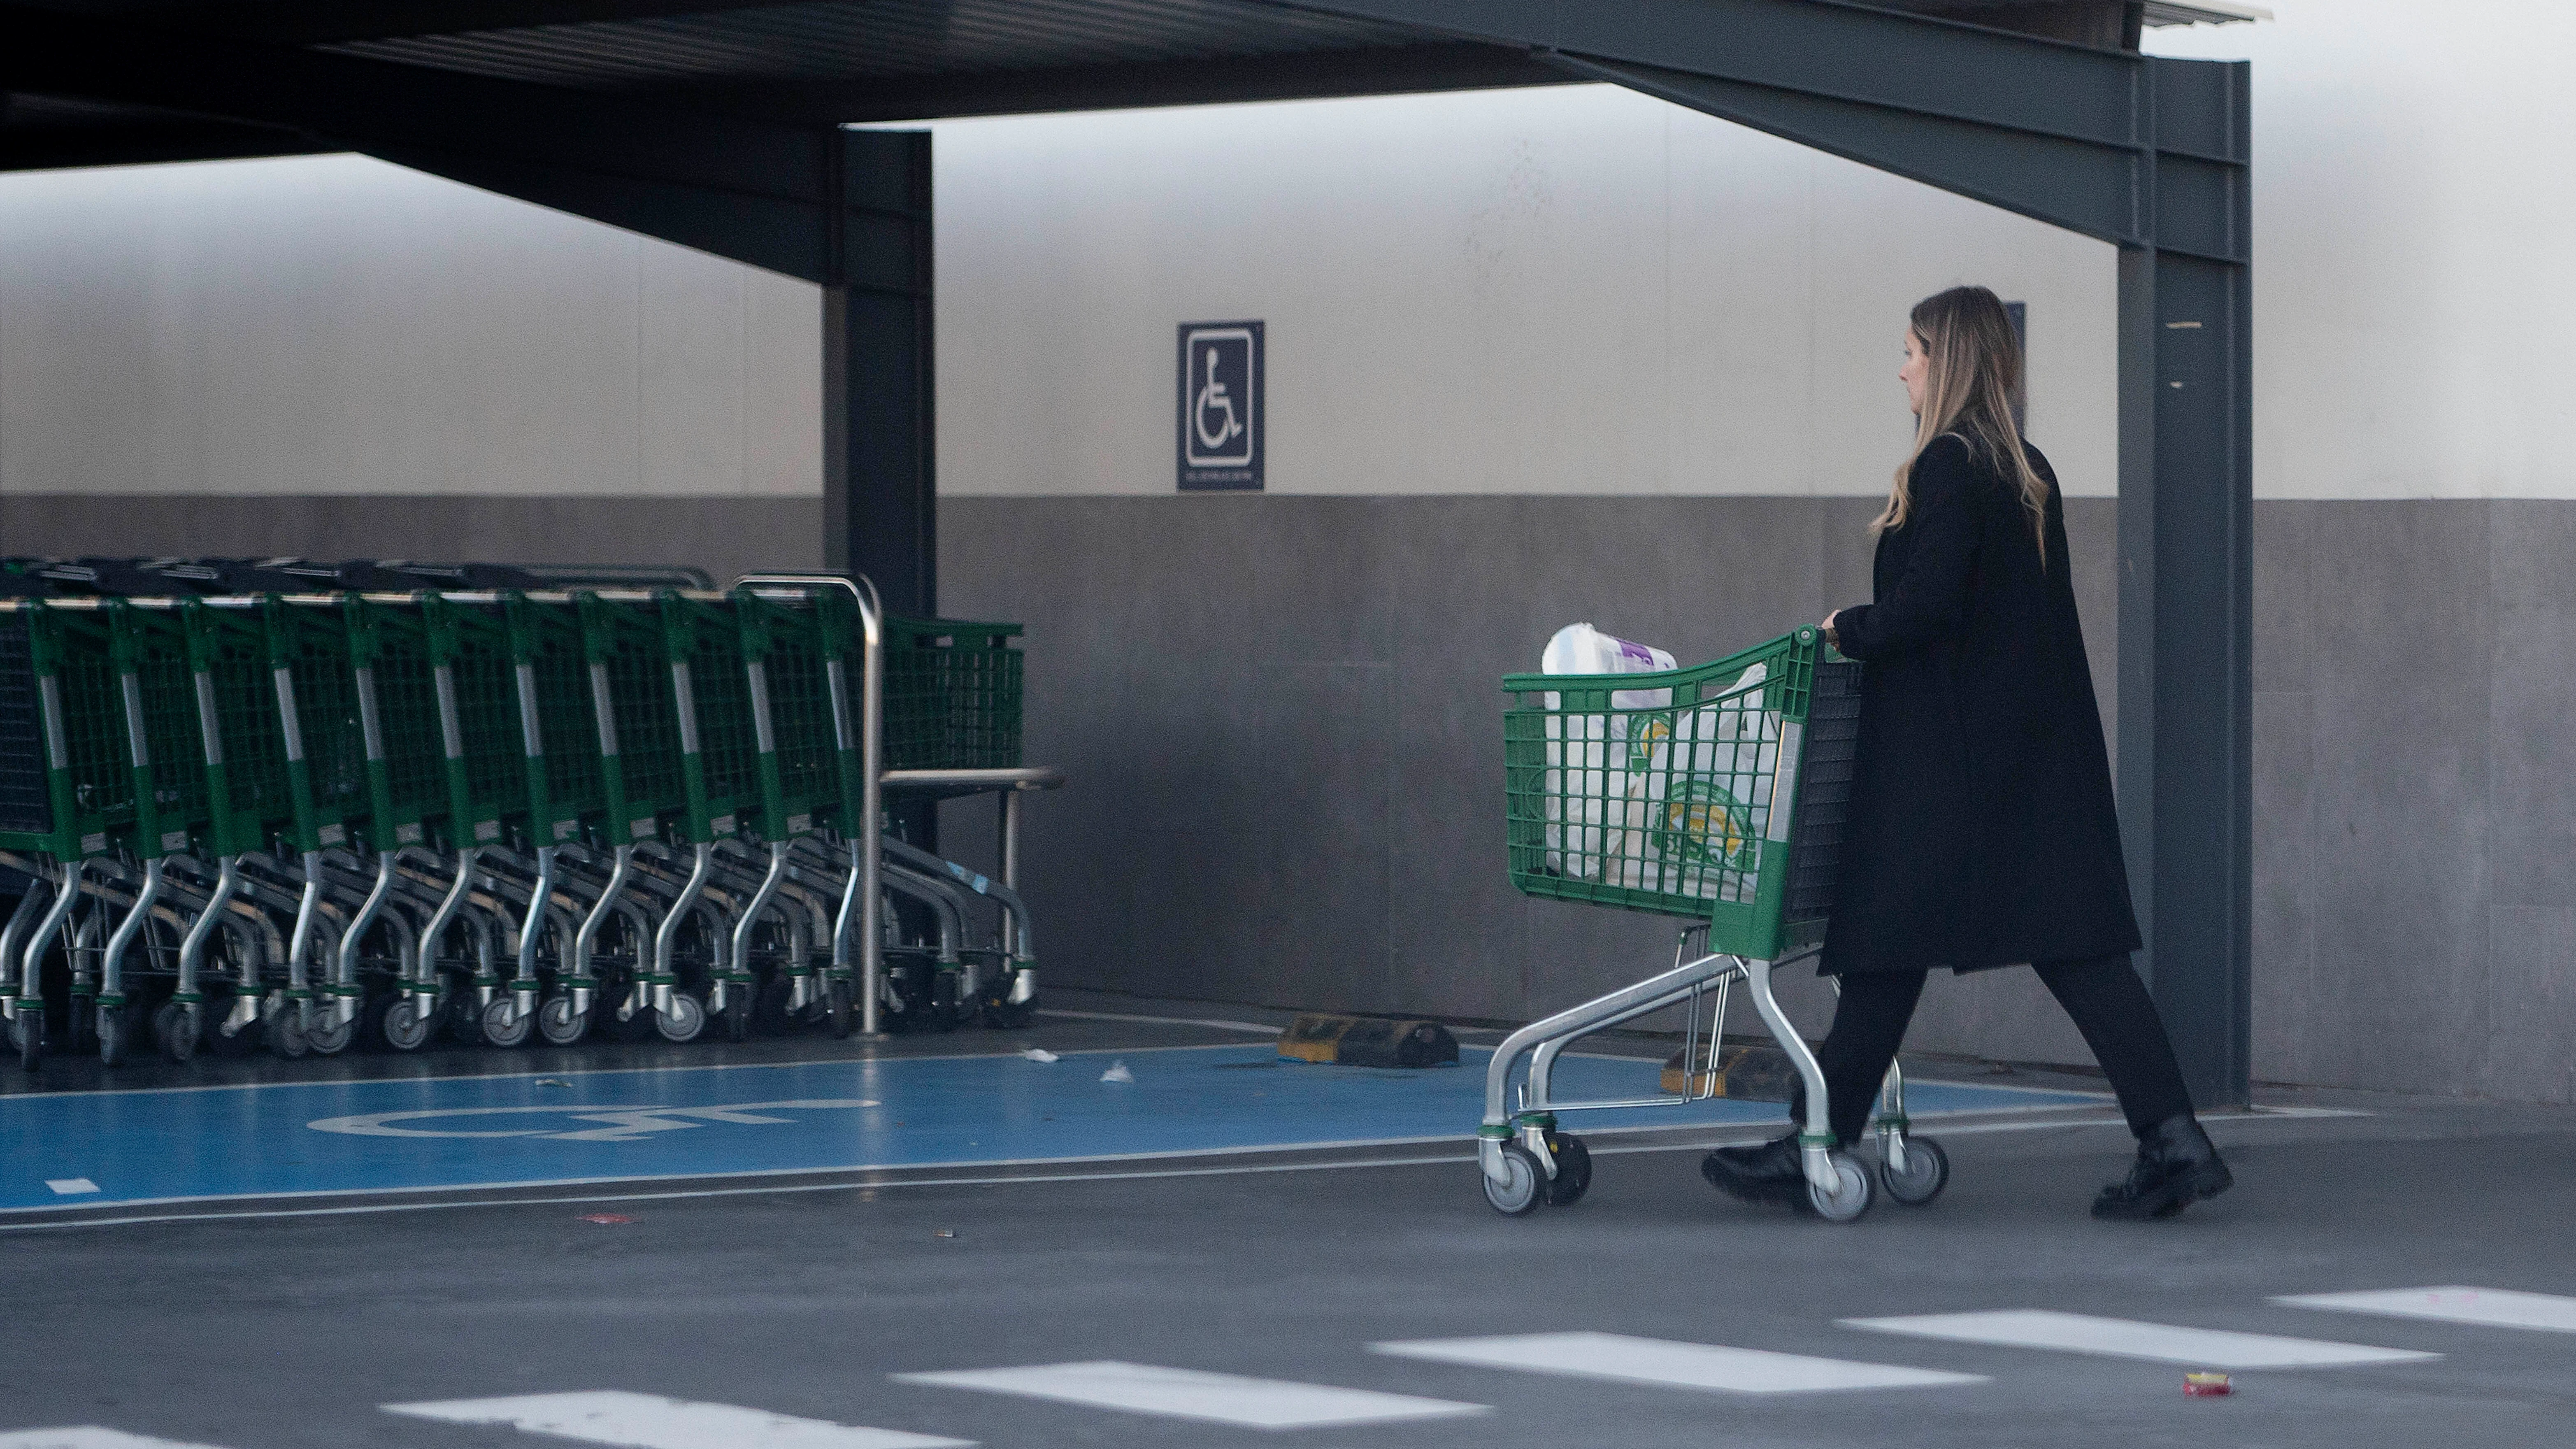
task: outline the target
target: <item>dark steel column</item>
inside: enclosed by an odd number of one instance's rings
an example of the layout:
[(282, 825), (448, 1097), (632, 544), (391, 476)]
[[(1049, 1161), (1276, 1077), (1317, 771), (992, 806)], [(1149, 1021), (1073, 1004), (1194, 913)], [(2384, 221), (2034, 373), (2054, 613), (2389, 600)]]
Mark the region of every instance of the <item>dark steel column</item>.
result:
[[(2148, 945), (2140, 963), (2199, 1106), (2242, 1104), (2250, 1095), (2251, 931), (2251, 391), (2248, 142), (2242, 68), (2234, 68), (2224, 149), (2233, 162), (2223, 187), (2186, 156), (2181, 178), (2148, 132), (2146, 194), (2156, 199), (2155, 234), (2198, 238), (2197, 253), (2124, 245), (2119, 258), (2120, 405), (2118, 785), (2133, 896)], [(2142, 121), (2158, 124), (2153, 103)]]
[(936, 614), (936, 503), (934, 453), (931, 136), (925, 132), (838, 130), (831, 151), (830, 263), (824, 292), (823, 371), (826, 564), (863, 573), (875, 582), (890, 612), (924, 617)]

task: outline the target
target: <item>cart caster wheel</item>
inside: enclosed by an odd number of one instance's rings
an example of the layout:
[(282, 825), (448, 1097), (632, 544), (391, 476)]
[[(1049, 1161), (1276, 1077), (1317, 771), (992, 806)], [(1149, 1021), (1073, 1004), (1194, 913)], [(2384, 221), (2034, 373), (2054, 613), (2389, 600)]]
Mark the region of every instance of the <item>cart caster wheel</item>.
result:
[(669, 1012), (654, 1012), (652, 1024), (664, 1039), (676, 1043), (685, 1043), (695, 1039), (704, 1031), (707, 1017), (703, 1004), (698, 998), (683, 991), (674, 991), (671, 997), (671, 1006)]
[(729, 1040), (738, 1044), (750, 1040), (754, 1003), (752, 998), (755, 987), (733, 983), (728, 986), (726, 1005), (722, 1015)]
[(305, 1032), (306, 1044), (313, 1053), (327, 1056), (339, 1054), (349, 1048), (355, 1039), (357, 1023), (355, 1016), (344, 1022), (334, 1019), (335, 1010), (317, 1012), (316, 1024)]
[(299, 1059), (307, 1054), (309, 1046), (298, 1011), (290, 1006), (264, 1019), (264, 1034), (268, 1044), (279, 1056), (289, 1059)]
[(257, 1018), (229, 1036), (221, 1028), (231, 1012), (230, 1000), (211, 997), (200, 1006), (197, 1022), (197, 1045), (211, 1054), (224, 1057), (247, 1057), (259, 1049), (266, 1034), (266, 1023)]
[(1838, 1177), (1837, 1187), (1829, 1193), (1807, 1183), (1806, 1206), (1819, 1217), (1829, 1222), (1846, 1223), (1856, 1221), (1868, 1210), (1873, 1198), (1873, 1176), (1847, 1153), (1838, 1150), (1829, 1154), (1829, 1162)]
[(414, 1052), (422, 1049), (432, 1037), (436, 1023), (436, 1007), (425, 1013), (414, 997), (406, 994), (395, 997), (383, 1010), (379, 1020), (378, 1031), (387, 1048), (399, 1052)]
[(130, 1036), (126, 1006), (100, 1006), (95, 1009), (94, 1021), (97, 1050), (102, 1067), (115, 1067), (122, 1062), (129, 1048)]
[(199, 1029), (197, 1019), (182, 1002), (172, 1001), (162, 1005), (153, 1017), (153, 1030), (161, 1050), (170, 1061), (184, 1064), (192, 1059), (199, 1043)]
[(534, 1013), (520, 1013), (512, 996), (505, 994), (495, 998), (481, 1013), (480, 1028), (483, 1040), (491, 1046), (502, 1048), (515, 1048), (527, 1042), (534, 1026)]
[(11, 1042), (18, 1052), (22, 1069), (32, 1074), (41, 1068), (46, 1046), (44, 1011), (42, 1002), (22, 1000), (18, 1013), (11, 1023)]
[(647, 1005), (622, 1018), (617, 1016), (615, 1007), (604, 1008), (607, 1013), (599, 1026), (602, 1034), (618, 1042), (632, 1044), (648, 1041), (655, 1035), (658, 1014)]
[(1881, 1184), (1892, 1201), (1911, 1206), (1927, 1205), (1945, 1189), (1949, 1176), (1949, 1164), (1944, 1150), (1932, 1139), (1909, 1137), (1905, 1139), (1906, 1169), (1901, 1174), (1882, 1161), (1879, 1171)]
[(67, 1021), (70, 1038), (67, 1050), (74, 1055), (94, 1050), (98, 1045), (96, 1026), (97, 1007), (93, 997), (75, 995), (71, 998)]
[(848, 979), (833, 979), (826, 983), (826, 1001), (831, 1033), (835, 1039), (847, 1039), (854, 1027), (854, 985)]
[(1011, 1002), (1004, 996), (998, 996), (987, 1000), (983, 1009), (984, 1024), (989, 1028), (1003, 1030), (1026, 1029), (1034, 1024), (1038, 1010), (1037, 1002), (1034, 996), (1023, 1002)]
[(1570, 1206), (1581, 1200), (1588, 1190), (1592, 1177), (1592, 1168), (1587, 1147), (1578, 1136), (1551, 1132), (1547, 1139), (1558, 1173), (1548, 1184), (1546, 1196), (1550, 1206)]
[(1525, 1215), (1538, 1207), (1546, 1198), (1544, 1174), (1533, 1155), (1517, 1142), (1502, 1147), (1505, 1180), (1500, 1183), (1479, 1171), (1488, 1203), (1498, 1212), (1511, 1216)]
[(538, 1032), (549, 1045), (568, 1046), (578, 1043), (589, 1031), (591, 1013), (574, 1011), (571, 997), (559, 995), (548, 999), (539, 1007), (536, 1024)]

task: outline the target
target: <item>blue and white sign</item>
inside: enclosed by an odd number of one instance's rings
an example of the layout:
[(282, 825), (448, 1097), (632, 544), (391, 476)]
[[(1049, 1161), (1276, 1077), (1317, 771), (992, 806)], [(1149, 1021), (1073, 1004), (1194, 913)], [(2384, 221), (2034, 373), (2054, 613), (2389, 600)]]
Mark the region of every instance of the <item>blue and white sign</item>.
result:
[(1264, 322), (1257, 320), (1180, 325), (1178, 486), (1182, 490), (1260, 490), (1263, 486), (1263, 411)]

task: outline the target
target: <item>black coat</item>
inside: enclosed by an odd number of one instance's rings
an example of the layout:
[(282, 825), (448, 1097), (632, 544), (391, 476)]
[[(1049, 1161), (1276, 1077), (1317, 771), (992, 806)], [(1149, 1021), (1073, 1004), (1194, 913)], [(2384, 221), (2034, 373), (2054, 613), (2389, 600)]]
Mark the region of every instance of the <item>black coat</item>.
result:
[(1958, 971), (2131, 952), (2140, 940), (2130, 901), (2101, 723), (2072, 591), (2061, 503), (2052, 469), (2035, 447), (2029, 460), (2048, 485), (2045, 567), (2016, 486), (1953, 434), (1934, 441), (1913, 466), (1909, 521), (1879, 539), (1873, 568), (1874, 604), (1841, 610), (1836, 628), (1843, 654), (1864, 662), (1858, 785), (1820, 970), (1833, 974), (1952, 967)]

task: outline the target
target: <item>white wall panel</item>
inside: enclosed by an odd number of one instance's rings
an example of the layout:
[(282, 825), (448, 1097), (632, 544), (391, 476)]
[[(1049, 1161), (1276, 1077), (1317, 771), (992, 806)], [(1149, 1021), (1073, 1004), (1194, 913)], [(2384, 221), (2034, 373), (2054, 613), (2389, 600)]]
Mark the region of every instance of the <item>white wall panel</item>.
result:
[(2034, 431), (2078, 494), (2113, 490), (2115, 265), (2110, 248), (1631, 93), (1579, 88), (946, 123), (938, 129), (942, 491), (960, 494), (1145, 494), (1173, 489), (1174, 329), (1179, 322), (1257, 316), (1268, 322), (1269, 489), (1294, 493), (1875, 494), (1911, 435), (1893, 370), (1905, 310), (1923, 294), (1975, 280), (2033, 307)]
[(2576, 450), (2571, 450), (2566, 356), (2576, 324), (2576, 279), (2567, 240), (2576, 230), (2576, 120), (2571, 119), (2565, 68), (2576, 51), (2576, 8), (2551, 0), (2488, 0), (2438, 7), (2398, 0), (2282, 3), (2277, 24), (2153, 32), (2151, 50), (2254, 62), (2255, 415), (2258, 495), (2285, 498), (2576, 497)]
[(812, 286), (365, 159), (347, 156), (26, 174), (0, 178), (0, 488), (19, 493), (592, 495), (810, 495), (820, 492), (819, 298)]

